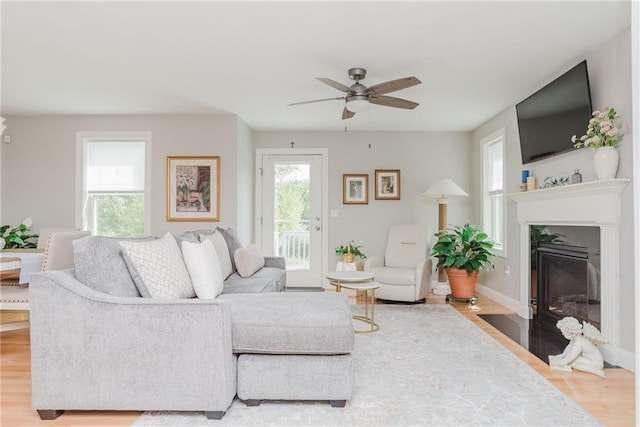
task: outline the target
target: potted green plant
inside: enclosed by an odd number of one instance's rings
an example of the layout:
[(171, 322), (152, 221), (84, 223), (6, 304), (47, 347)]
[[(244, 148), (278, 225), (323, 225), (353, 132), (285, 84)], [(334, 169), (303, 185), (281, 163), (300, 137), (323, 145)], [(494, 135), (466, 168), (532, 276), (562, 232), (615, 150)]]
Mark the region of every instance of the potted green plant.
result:
[(480, 269), (494, 268), (492, 260), (496, 255), (491, 251), (496, 243), (491, 241), (487, 234), (483, 232), (481, 226), (468, 224), (458, 225), (435, 234), (438, 239), (431, 252), (431, 256), (436, 256), (438, 268), (446, 270), (448, 276), (452, 294), (455, 298), (468, 299), (474, 297), (477, 278)]
[(352, 263), (355, 257), (359, 257), (364, 260), (367, 256), (361, 251), (362, 245), (356, 245), (353, 240), (346, 245), (341, 245), (336, 247), (335, 250), (336, 255), (343, 257), (344, 262), (348, 263)]
[(17, 226), (5, 225), (0, 227), (0, 249), (13, 249), (36, 248), (38, 236), (37, 234), (32, 234), (28, 232), (29, 228), (32, 224), (31, 218), (26, 218), (22, 223)]

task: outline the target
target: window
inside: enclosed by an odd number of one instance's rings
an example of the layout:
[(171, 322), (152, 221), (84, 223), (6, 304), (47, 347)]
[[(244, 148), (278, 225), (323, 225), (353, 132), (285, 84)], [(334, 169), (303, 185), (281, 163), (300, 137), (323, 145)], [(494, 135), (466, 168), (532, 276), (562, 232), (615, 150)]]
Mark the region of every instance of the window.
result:
[(497, 244), (494, 249), (495, 254), (506, 258), (506, 241), (504, 179), (505, 153), (505, 130), (503, 128), (481, 139), (482, 161), (482, 217), (484, 230)]
[(77, 207), (77, 223), (80, 228), (91, 231), (93, 235), (117, 237), (134, 236), (149, 234), (150, 202), (150, 132), (113, 132), (91, 133), (79, 132), (77, 136), (79, 167), (79, 193)]

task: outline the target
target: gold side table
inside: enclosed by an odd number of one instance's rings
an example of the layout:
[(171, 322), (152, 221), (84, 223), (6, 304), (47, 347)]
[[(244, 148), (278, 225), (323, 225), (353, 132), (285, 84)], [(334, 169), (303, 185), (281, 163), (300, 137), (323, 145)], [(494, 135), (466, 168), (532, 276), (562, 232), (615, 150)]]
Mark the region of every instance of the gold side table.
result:
[(375, 322), (375, 290), (379, 288), (379, 285), (373, 281), (373, 275), (367, 272), (359, 271), (338, 271), (327, 274), (327, 278), (330, 284), (336, 287), (337, 292), (341, 292), (342, 288), (354, 290), (363, 292), (365, 300), (365, 310), (364, 315), (353, 315), (354, 319), (367, 323), (370, 329), (355, 330), (356, 333), (369, 333), (377, 331), (379, 327)]

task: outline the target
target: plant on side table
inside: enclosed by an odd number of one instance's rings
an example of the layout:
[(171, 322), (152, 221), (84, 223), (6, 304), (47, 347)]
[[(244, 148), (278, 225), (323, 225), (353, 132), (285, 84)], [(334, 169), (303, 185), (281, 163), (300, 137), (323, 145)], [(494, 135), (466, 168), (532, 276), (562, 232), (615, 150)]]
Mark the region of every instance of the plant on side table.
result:
[(466, 224), (458, 225), (435, 234), (438, 239), (431, 252), (431, 256), (435, 256), (438, 261), (437, 268), (446, 270), (448, 276), (452, 294), (456, 298), (469, 299), (474, 297), (477, 278), (480, 269), (494, 268), (492, 260), (496, 255), (491, 251), (496, 243), (491, 241), (487, 234), (483, 232), (481, 226)]
[(359, 257), (364, 260), (367, 256), (361, 251), (362, 245), (356, 245), (353, 240), (346, 245), (341, 245), (335, 248), (336, 255), (341, 256), (346, 263), (350, 263), (354, 262), (354, 257)]
[(20, 224), (18, 226), (4, 225), (0, 227), (0, 249), (15, 249), (36, 248), (37, 244), (38, 234), (31, 234), (27, 232), (32, 223), (31, 218), (27, 218)]

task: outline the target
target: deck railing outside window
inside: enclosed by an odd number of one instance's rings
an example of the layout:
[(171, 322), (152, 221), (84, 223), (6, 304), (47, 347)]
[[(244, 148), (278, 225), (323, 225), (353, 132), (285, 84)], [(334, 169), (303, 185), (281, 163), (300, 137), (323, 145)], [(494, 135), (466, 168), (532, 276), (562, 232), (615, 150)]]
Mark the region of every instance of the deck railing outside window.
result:
[[(310, 235), (308, 230), (304, 231), (296, 230), (286, 230), (281, 232), (276, 231), (274, 241), (274, 253), (278, 256), (283, 256), (286, 260), (287, 269), (304, 269), (309, 268), (310, 262)], [(308, 221), (300, 221), (306, 228), (308, 227)]]

